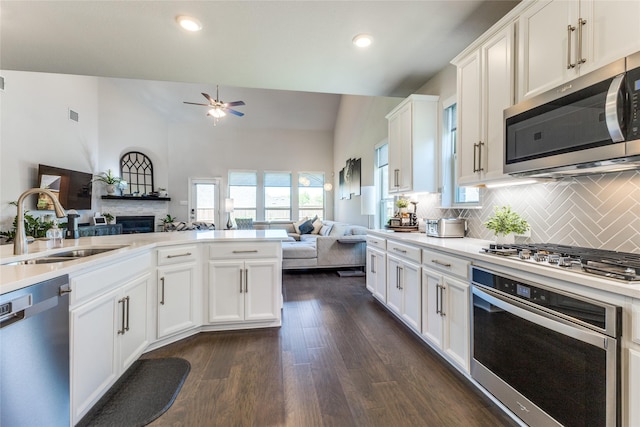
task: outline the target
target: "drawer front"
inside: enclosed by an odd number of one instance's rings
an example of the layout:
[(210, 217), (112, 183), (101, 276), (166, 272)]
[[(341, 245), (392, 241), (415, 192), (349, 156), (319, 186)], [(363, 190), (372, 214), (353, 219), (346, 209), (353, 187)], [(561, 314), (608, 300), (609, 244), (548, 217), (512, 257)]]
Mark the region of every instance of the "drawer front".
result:
[(281, 246), (279, 242), (260, 243), (254, 242), (239, 243), (235, 242), (222, 242), (209, 245), (209, 259), (242, 259), (265, 258), (272, 258), (281, 257)]
[(417, 263), (421, 263), (421, 251), (419, 248), (391, 241), (387, 241), (387, 253), (402, 257)]
[(374, 247), (382, 250), (386, 250), (386, 239), (384, 239), (372, 236), (367, 236), (367, 245), (370, 247)]
[(123, 284), (126, 280), (145, 273), (149, 272), (151, 268), (151, 254), (149, 252), (129, 258), (121, 259), (101, 268), (70, 278), (70, 286), (72, 290), (70, 294), (70, 305), (76, 305), (109, 291)]
[(157, 250), (157, 266), (196, 261), (197, 259), (197, 245), (185, 245), (183, 246), (179, 246), (162, 248)]
[(463, 279), (468, 279), (469, 277), (470, 260), (463, 259), (450, 255), (435, 251), (424, 249), (422, 256), (424, 266), (452, 274)]

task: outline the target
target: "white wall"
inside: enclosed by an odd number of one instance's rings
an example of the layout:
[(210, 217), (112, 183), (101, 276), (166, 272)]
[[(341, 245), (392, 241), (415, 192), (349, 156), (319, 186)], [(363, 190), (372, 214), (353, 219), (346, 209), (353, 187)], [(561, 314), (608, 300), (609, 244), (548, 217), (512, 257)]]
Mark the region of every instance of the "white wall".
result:
[[(222, 177), (222, 197), (225, 197), (229, 170), (257, 170), (259, 178), (264, 171), (324, 172), (326, 182), (331, 180), (333, 153), (333, 135), (331, 131), (313, 131), (278, 129), (249, 129), (226, 126), (220, 121), (216, 127), (209, 119), (199, 124), (171, 124), (168, 133), (168, 160), (171, 203), (170, 201), (169, 212), (183, 221), (188, 219), (187, 206), (182, 203), (188, 201), (188, 178)], [(333, 218), (333, 200), (328, 192), (326, 210), (327, 219)], [(297, 194), (297, 180), (294, 174), (293, 183), (293, 193)]]
[[(17, 200), (22, 191), (37, 185), (38, 163), (85, 172), (96, 172), (98, 165), (98, 78), (55, 74), (7, 71), (3, 69), (2, 74), (5, 78), (5, 91), (0, 93), (2, 99), (0, 145), (0, 229), (9, 230), (17, 209), (7, 203)], [(79, 122), (69, 120), (69, 107), (79, 113)], [(26, 205), (28, 209), (35, 209), (35, 195)], [(91, 214), (83, 211), (84, 217)]]
[(339, 172), (345, 165), (347, 159), (354, 158), (361, 158), (361, 186), (369, 186), (374, 184), (374, 147), (388, 136), (386, 115), (401, 102), (402, 98), (356, 96), (348, 95), (343, 95), (341, 101), (334, 134), (334, 160), (333, 169), (335, 174), (334, 181), (335, 220), (367, 226), (368, 218), (361, 214), (361, 200), (359, 195), (348, 199), (340, 200), (338, 192), (338, 180)]

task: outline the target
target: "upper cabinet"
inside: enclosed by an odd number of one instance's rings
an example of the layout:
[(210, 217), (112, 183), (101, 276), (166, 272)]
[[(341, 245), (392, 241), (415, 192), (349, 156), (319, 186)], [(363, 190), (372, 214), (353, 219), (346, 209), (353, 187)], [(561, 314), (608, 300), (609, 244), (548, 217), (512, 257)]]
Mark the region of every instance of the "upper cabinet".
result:
[(556, 87), (582, 74), (587, 73), (632, 53), (640, 50), (640, 1), (564, 0), (544, 0), (536, 2), (529, 8), (522, 12), (518, 21), (518, 78), (517, 101), (521, 101)]
[(438, 165), (436, 159), (437, 135), (437, 117), (438, 97), (427, 95), (411, 95), (387, 115), (389, 135), (389, 192), (395, 194), (413, 192), (437, 192), (437, 181)]
[(475, 185), (498, 180), (511, 179), (503, 174), (504, 138), (503, 110), (514, 103), (514, 28), (512, 24), (504, 27), (475, 49), (464, 53), (452, 62), (457, 66), (458, 120), (458, 142), (457, 151), (458, 185)]

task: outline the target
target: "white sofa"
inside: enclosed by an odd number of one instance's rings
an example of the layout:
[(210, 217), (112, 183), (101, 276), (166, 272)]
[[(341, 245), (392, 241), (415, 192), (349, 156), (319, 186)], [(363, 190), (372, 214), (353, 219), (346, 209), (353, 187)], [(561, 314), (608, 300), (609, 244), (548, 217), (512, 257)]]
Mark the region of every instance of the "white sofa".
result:
[(366, 260), (366, 239), (367, 229), (361, 226), (332, 221), (322, 221), (322, 234), (316, 233), (301, 234), (296, 232), (293, 222), (254, 223), (254, 229), (285, 229), (290, 236), (288, 241), (283, 242), (283, 269), (345, 268), (350, 267), (364, 267)]

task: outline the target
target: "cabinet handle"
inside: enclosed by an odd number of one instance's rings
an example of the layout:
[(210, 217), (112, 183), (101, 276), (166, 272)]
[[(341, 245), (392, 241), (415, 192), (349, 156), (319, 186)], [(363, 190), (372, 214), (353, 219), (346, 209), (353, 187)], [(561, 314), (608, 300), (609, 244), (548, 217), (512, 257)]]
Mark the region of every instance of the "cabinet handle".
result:
[(400, 170), (398, 169), (394, 169), (394, 187), (399, 187), (399, 176)]
[(126, 325), (124, 329), (126, 331), (124, 332), (129, 331), (130, 308), (130, 298), (129, 296), (125, 297), (126, 307)]
[(406, 254), (407, 252), (408, 251), (395, 247), (394, 246), (393, 250), (401, 253)]
[(243, 293), (243, 269), (240, 269), (239, 280), (240, 287), (239, 289), (240, 293)]
[(161, 285), (161, 299), (160, 304), (163, 305), (165, 304), (165, 279), (163, 276), (161, 279), (160, 277)]
[(245, 293), (248, 293), (248, 269), (246, 269), (244, 270), (245, 280)]
[(480, 141), (478, 144), (478, 172), (484, 171), (484, 170), (482, 166), (482, 147), (484, 144), (484, 143)]
[(477, 167), (476, 169), (477, 161), (477, 146), (479, 145), (474, 143), (473, 146), (473, 173), (474, 173), (478, 172)]
[(167, 255), (166, 258), (168, 258), (168, 259), (181, 257), (190, 256), (193, 254), (189, 252), (185, 252), (187, 253), (172, 255)]
[(441, 285), (437, 284), (435, 289), (436, 297), (435, 295), (436, 301), (436, 314), (441, 314), (441, 308), (440, 296), (441, 298), (440, 290), (440, 286)]
[(122, 312), (121, 310), (122, 318), (121, 329), (117, 331), (118, 336), (119, 335), (123, 335), (125, 332), (125, 298), (121, 298), (123, 299), (118, 300), (118, 304), (122, 304)]
[(569, 24), (567, 27), (567, 38), (568, 42), (567, 51), (567, 69), (571, 69), (575, 67), (577, 65), (572, 63), (571, 62), (571, 41), (572, 33), (575, 29), (575, 27)]
[(372, 254), (370, 255), (371, 259), (371, 264), (370, 269), (371, 273), (376, 273), (375, 268), (375, 256)]
[(582, 46), (583, 48), (583, 28), (582, 28), (587, 22), (587, 21), (581, 18), (579, 18), (578, 25), (578, 45), (577, 64), (579, 65), (584, 63), (588, 60), (585, 60), (587, 59), (582, 57), (583, 51)]
[(257, 250), (234, 250), (231, 252), (235, 254), (246, 253), (256, 253), (259, 251)]
[(403, 268), (402, 267), (398, 267), (398, 289), (402, 290), (403, 289), (402, 284), (403, 273), (402, 275)]
[(436, 311), (442, 316), (446, 316), (446, 312), (445, 314), (443, 307), (444, 288), (445, 290), (444, 286), (440, 285), (437, 285), (438, 290), (439, 294), (439, 311)]
[(450, 263), (446, 263), (438, 260), (436, 259), (432, 259), (431, 262), (444, 267), (449, 268), (452, 266)]

